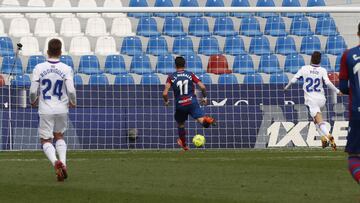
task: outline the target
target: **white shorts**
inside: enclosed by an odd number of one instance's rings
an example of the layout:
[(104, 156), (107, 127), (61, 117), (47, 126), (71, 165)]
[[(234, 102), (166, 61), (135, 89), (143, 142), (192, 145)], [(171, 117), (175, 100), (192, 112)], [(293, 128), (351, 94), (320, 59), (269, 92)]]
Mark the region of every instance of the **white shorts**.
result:
[(321, 109), (325, 106), (326, 102), (326, 100), (322, 99), (313, 99), (305, 101), (305, 104), (308, 108), (310, 116), (313, 118), (315, 117), (317, 113), (321, 113)]
[(53, 133), (63, 133), (66, 131), (68, 122), (68, 114), (41, 114), (39, 115), (40, 119), (39, 126), (38, 130), (40, 138), (45, 139), (50, 139), (54, 138)]

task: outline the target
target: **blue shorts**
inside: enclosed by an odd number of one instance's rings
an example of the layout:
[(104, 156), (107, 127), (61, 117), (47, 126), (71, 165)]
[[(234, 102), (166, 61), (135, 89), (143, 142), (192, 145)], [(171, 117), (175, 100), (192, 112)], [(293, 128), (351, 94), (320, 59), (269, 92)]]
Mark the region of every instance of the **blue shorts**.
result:
[(188, 119), (188, 115), (190, 114), (192, 118), (197, 119), (205, 116), (204, 111), (203, 111), (198, 103), (194, 103), (192, 104), (187, 106), (181, 107), (177, 107), (176, 109), (175, 116), (175, 120), (179, 123), (180, 121), (180, 123), (184, 122)]
[(345, 148), (345, 152), (352, 154), (360, 154), (360, 124), (359, 126), (360, 120), (350, 120), (349, 123), (349, 127), (347, 139), (347, 144)]

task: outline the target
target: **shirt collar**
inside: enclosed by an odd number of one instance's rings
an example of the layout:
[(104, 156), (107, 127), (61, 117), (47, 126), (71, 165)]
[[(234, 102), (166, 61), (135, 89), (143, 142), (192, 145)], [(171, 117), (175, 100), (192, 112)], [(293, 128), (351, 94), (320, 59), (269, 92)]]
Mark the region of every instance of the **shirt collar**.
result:
[(52, 64), (55, 64), (60, 62), (61, 61), (57, 58), (48, 58), (48, 60), (47, 61)]

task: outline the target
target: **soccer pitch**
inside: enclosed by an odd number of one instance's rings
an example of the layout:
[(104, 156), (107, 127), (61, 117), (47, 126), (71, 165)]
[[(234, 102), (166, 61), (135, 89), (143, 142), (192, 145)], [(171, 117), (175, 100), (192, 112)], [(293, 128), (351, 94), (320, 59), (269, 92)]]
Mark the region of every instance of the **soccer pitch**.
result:
[(359, 202), (360, 197), (359, 188), (350, 176), (347, 170), (346, 154), (340, 148), (338, 152), (316, 149), (268, 149), (264, 150), (194, 150), (184, 153), (177, 151), (87, 151), (83, 152), (71, 151), (68, 154), (69, 179), (64, 182), (57, 182), (54, 172), (42, 152), (0, 152), (0, 158), (1, 173), (0, 178), (0, 202), (147, 202), (275, 202), (343, 202)]

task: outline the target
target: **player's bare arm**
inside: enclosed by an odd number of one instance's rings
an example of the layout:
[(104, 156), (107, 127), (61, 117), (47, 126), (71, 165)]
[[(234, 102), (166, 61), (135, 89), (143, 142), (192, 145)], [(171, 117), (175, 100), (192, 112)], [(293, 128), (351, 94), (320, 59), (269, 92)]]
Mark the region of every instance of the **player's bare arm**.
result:
[(203, 105), (207, 105), (208, 101), (207, 100), (207, 94), (205, 85), (201, 82), (198, 82), (197, 84), (199, 87), (201, 91), (202, 95), (201, 104)]
[(163, 99), (166, 106), (170, 105), (169, 104), (169, 102), (168, 93), (171, 87), (171, 84), (167, 82), (165, 85), (165, 87), (163, 93)]

